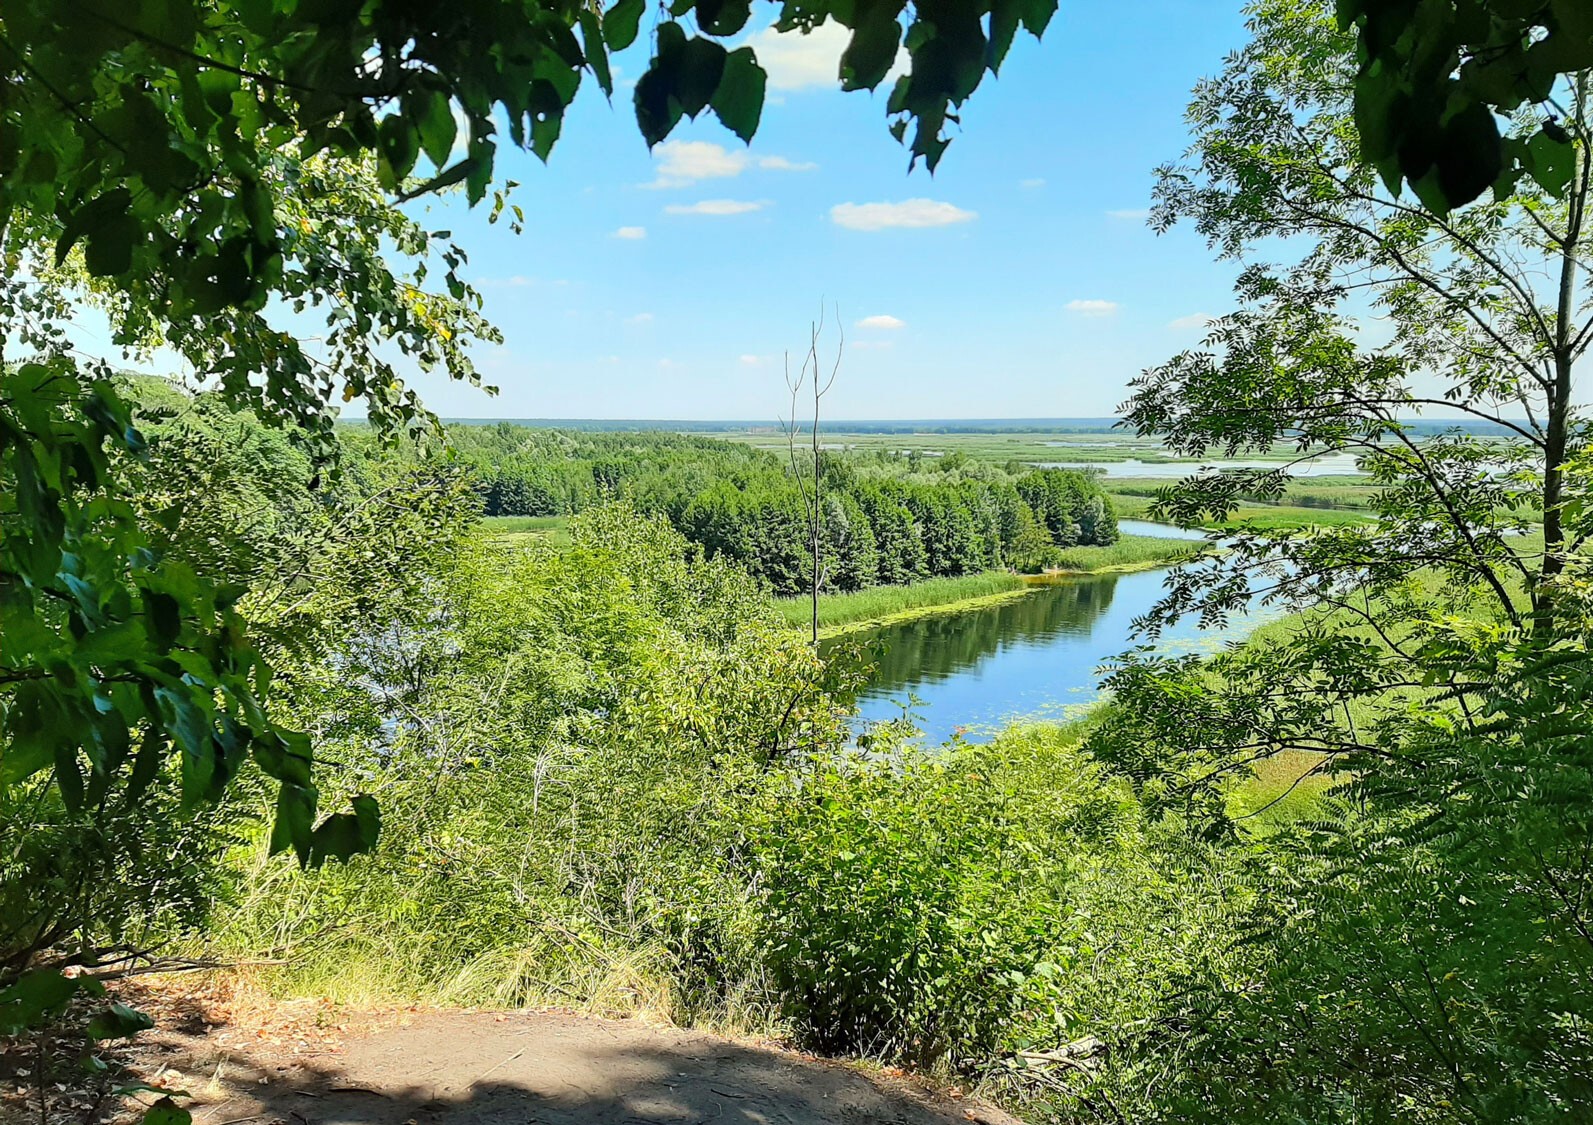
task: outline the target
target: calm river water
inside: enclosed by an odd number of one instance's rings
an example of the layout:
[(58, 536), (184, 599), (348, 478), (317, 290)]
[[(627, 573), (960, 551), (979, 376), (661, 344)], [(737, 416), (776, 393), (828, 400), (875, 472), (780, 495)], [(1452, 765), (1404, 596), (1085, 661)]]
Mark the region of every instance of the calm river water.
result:
[[(859, 701), (863, 721), (896, 717), (911, 695), (922, 701), (912, 710), (930, 742), (943, 741), (960, 729), (971, 739), (983, 738), (1004, 721), (1014, 717), (1062, 718), (1099, 698), (1099, 667), (1136, 643), (1131, 624), (1163, 595), (1166, 570), (1079, 577), (983, 610), (921, 619), (850, 638), (867, 644), (879, 661), (871, 684)], [(1272, 614), (1263, 610), (1232, 620), (1226, 630), (1202, 632), (1191, 619), (1163, 635), (1157, 648), (1171, 653), (1209, 650), (1240, 638)], [(1123, 520), (1124, 532), (1200, 538), (1199, 534)]]

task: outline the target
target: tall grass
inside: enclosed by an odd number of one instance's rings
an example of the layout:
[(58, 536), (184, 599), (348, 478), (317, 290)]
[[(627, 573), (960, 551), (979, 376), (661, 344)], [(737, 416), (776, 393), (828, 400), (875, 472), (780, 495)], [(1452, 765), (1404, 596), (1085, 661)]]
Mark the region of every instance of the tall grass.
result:
[[(1343, 526), (1369, 522), (1373, 517), (1367, 512), (1331, 507), (1253, 504), (1237, 507), (1226, 521), (1204, 520), (1198, 525), (1209, 529), (1232, 530), (1242, 526), (1260, 530), (1297, 529), (1318, 526)], [(1113, 492), (1112, 501), (1118, 517), (1128, 519), (1150, 518), (1153, 495)]]
[(570, 516), (559, 515), (555, 516), (506, 516), (484, 517), (482, 522), (485, 529), (497, 540), (508, 545), (522, 544), (532, 541), (545, 543), (561, 548), (570, 546), (571, 540), (569, 529)]
[[(821, 628), (877, 619), (903, 612), (1019, 590), (1026, 586), (1023, 577), (1004, 571), (989, 571), (976, 574), (931, 579), (905, 586), (881, 586), (850, 593), (821, 595), (819, 608)], [(810, 600), (803, 597), (777, 599), (778, 609), (791, 626), (800, 626), (812, 620)]]
[(1091, 572), (1117, 568), (1147, 566), (1154, 564), (1170, 564), (1191, 555), (1201, 545), (1197, 542), (1164, 538), (1154, 536), (1122, 535), (1116, 543), (1104, 546), (1080, 546), (1064, 549), (1058, 556), (1057, 565), (1061, 570)]

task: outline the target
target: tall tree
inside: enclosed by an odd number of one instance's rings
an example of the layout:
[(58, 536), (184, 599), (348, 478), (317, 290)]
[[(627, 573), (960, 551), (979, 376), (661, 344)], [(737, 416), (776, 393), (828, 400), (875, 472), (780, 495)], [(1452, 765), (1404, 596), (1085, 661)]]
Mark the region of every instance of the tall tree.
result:
[[(1558, 576), (1578, 541), (1566, 532), (1567, 465), (1583, 445), (1574, 372), (1593, 338), (1590, 276), (1584, 266), (1593, 112), (1587, 75), (1573, 75), (1562, 90), (1577, 151), (1558, 198), (1529, 180), (1503, 197), (1443, 216), (1385, 190), (1361, 151), (1353, 121), (1355, 41), (1313, 0), (1265, 0), (1252, 8), (1253, 39), (1217, 77), (1198, 86), (1189, 114), (1197, 136), (1186, 163), (1162, 169), (1153, 221), (1160, 230), (1191, 221), (1222, 256), (1246, 262), (1237, 287), (1241, 308), (1213, 323), (1206, 343), (1141, 376), (1126, 409), (1129, 423), (1191, 456), (1268, 449), (1281, 440), (1301, 450), (1352, 453), (1380, 484), (1374, 526), (1241, 534), (1226, 557), (1179, 570), (1170, 595), (1148, 622), (1154, 628), (1189, 610), (1216, 620), (1243, 607), (1254, 592), (1293, 608), (1332, 605), (1375, 631), (1383, 645), (1295, 641), (1259, 646), (1292, 679), (1314, 677), (1354, 647), (1359, 674), (1309, 703), (1272, 698), (1247, 750), (1358, 745), (1344, 726), (1344, 704), (1423, 680), (1419, 656), (1448, 607), (1472, 607), (1514, 630), (1553, 620)], [(1160, 509), (1179, 519), (1231, 512), (1243, 495), (1279, 496), (1291, 477), (1284, 467), (1202, 473), (1159, 496)], [(1491, 433), (1449, 433), (1424, 441), (1409, 420), (1432, 409), (1455, 412)], [(1302, 257), (1271, 263), (1256, 258), (1261, 249), (1305, 247)], [(1118, 677), (1124, 685), (1155, 665), (1133, 660)], [(1542, 549), (1523, 537), (1541, 514)], [(1377, 333), (1360, 328), (1375, 313)]]
[[(1215, 322), (1204, 344), (1143, 375), (1125, 409), (1133, 426), (1192, 456), (1266, 450), (1279, 443), (1354, 455), (1379, 485), (1370, 524), (1286, 532), (1241, 531), (1217, 554), (1175, 572), (1168, 597), (1145, 621), (1152, 632), (1188, 611), (1215, 622), (1264, 600), (1302, 613), (1296, 622), (1208, 660), (1127, 655), (1106, 679), (1115, 701), (1090, 745), (1133, 777), (1150, 803), (1218, 836), (1240, 831), (1227, 783), (1266, 758), (1300, 778), (1333, 778), (1338, 795), (1310, 825), (1271, 838), (1253, 873), (1260, 899), (1252, 939), (1267, 944), (1240, 986), (1193, 990), (1172, 1018), (1183, 1044), (1159, 1106), (1163, 1121), (1552, 1121), (1584, 1117), (1593, 1103), (1588, 1086), (1593, 823), (1582, 684), (1592, 668), (1587, 590), (1586, 450), (1577, 373), (1593, 334), (1586, 237), (1592, 109), (1586, 72), (1572, 72), (1554, 90), (1573, 155), (1550, 184), (1514, 178), (1494, 197), (1451, 212), (1390, 193), (1356, 125), (1357, 42), (1314, 0), (1263, 0), (1250, 8), (1253, 40), (1197, 91), (1189, 115), (1196, 139), (1185, 163), (1162, 169), (1155, 224), (1193, 223), (1223, 256), (1243, 261), (1237, 311)], [(1158, 496), (1161, 513), (1182, 520), (1231, 513), (1242, 495), (1278, 496), (1291, 477), (1289, 467), (1199, 473)], [(1464, 417), (1475, 428), (1427, 436), (1411, 419), (1422, 413)], [(1542, 124), (1525, 112), (1509, 136), (1530, 147)]]

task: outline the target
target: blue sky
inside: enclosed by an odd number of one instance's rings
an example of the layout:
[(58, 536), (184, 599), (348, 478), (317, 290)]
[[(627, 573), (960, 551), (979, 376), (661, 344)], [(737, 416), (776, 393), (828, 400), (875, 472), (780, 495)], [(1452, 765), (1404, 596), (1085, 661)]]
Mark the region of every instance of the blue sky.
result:
[[(846, 325), (846, 352), (827, 410), (833, 418), (940, 418), (1094, 416), (1113, 412), (1133, 375), (1199, 339), (1195, 318), (1228, 309), (1234, 266), (1215, 263), (1200, 239), (1187, 229), (1158, 237), (1143, 225), (1156, 164), (1180, 155), (1188, 142), (1182, 116), (1191, 86), (1244, 39), (1239, 5), (1211, 0), (1143, 0), (1131, 7), (1065, 0), (1043, 43), (1020, 38), (997, 80), (988, 78), (965, 109), (962, 128), (934, 176), (907, 170), (906, 152), (885, 131), (884, 94), (842, 94), (832, 82), (839, 42), (759, 33), (754, 42), (771, 73), (770, 103), (750, 149), (705, 115), (649, 154), (635, 127), (627, 83), (609, 105), (595, 88), (582, 90), (548, 166), (519, 151), (499, 156), (528, 221), (518, 238), (452, 199), (429, 205), (470, 254), (469, 270), (506, 342), (478, 351), (478, 364), (498, 397), (424, 376), (416, 380), (433, 410), (450, 417), (768, 418), (785, 409), (781, 353), (800, 350), (821, 302)], [(634, 50), (619, 60), (621, 82), (638, 76), (646, 59)]]
[(1244, 39), (1238, 0), (1142, 0), (1130, 7), (1065, 0), (1042, 44), (1021, 36), (997, 80), (988, 78), (965, 109), (962, 127), (935, 175), (907, 171), (907, 153), (886, 133), (885, 94), (841, 94), (833, 81), (838, 42), (759, 33), (754, 42), (771, 73), (770, 99), (755, 143), (747, 148), (706, 113), (650, 155), (633, 122), (629, 86), (646, 62), (634, 49), (619, 60), (621, 86), (611, 107), (589, 81), (547, 166), (522, 151), (499, 155), (528, 221), (518, 238), (452, 199), (429, 205), (470, 254), (469, 268), (506, 343), (478, 350), (478, 365), (501, 393), (495, 398), (439, 378), (417, 378), (429, 406), (449, 417), (768, 418), (785, 409), (780, 354), (799, 350), (822, 299), (846, 326), (847, 352), (827, 409), (834, 419), (1089, 416), (1112, 413), (1132, 376), (1200, 338), (1191, 319), (1230, 308), (1233, 265), (1217, 263), (1193, 231), (1157, 236), (1143, 225), (1155, 167), (1186, 148), (1183, 112), (1192, 85)]

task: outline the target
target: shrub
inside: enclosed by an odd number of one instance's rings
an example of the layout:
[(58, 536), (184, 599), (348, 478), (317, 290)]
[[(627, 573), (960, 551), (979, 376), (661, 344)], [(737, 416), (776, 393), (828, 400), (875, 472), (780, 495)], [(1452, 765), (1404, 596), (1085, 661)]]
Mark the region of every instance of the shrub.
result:
[(1015, 728), (987, 746), (954, 744), (937, 757), (913, 753), (832, 761), (770, 789), (752, 837), (764, 900), (761, 918), (766, 961), (791, 1013), (816, 1046), (968, 1071), (988, 1069), (1031, 1045), (1054, 1046), (1089, 1032), (1104, 1033), (1149, 1006), (1168, 977), (1201, 956), (1201, 930), (1185, 916), (1200, 895), (1175, 862), (1148, 841), (1141, 811), (1125, 784), (1112, 780), (1074, 748), (1075, 736), (1062, 727)]

